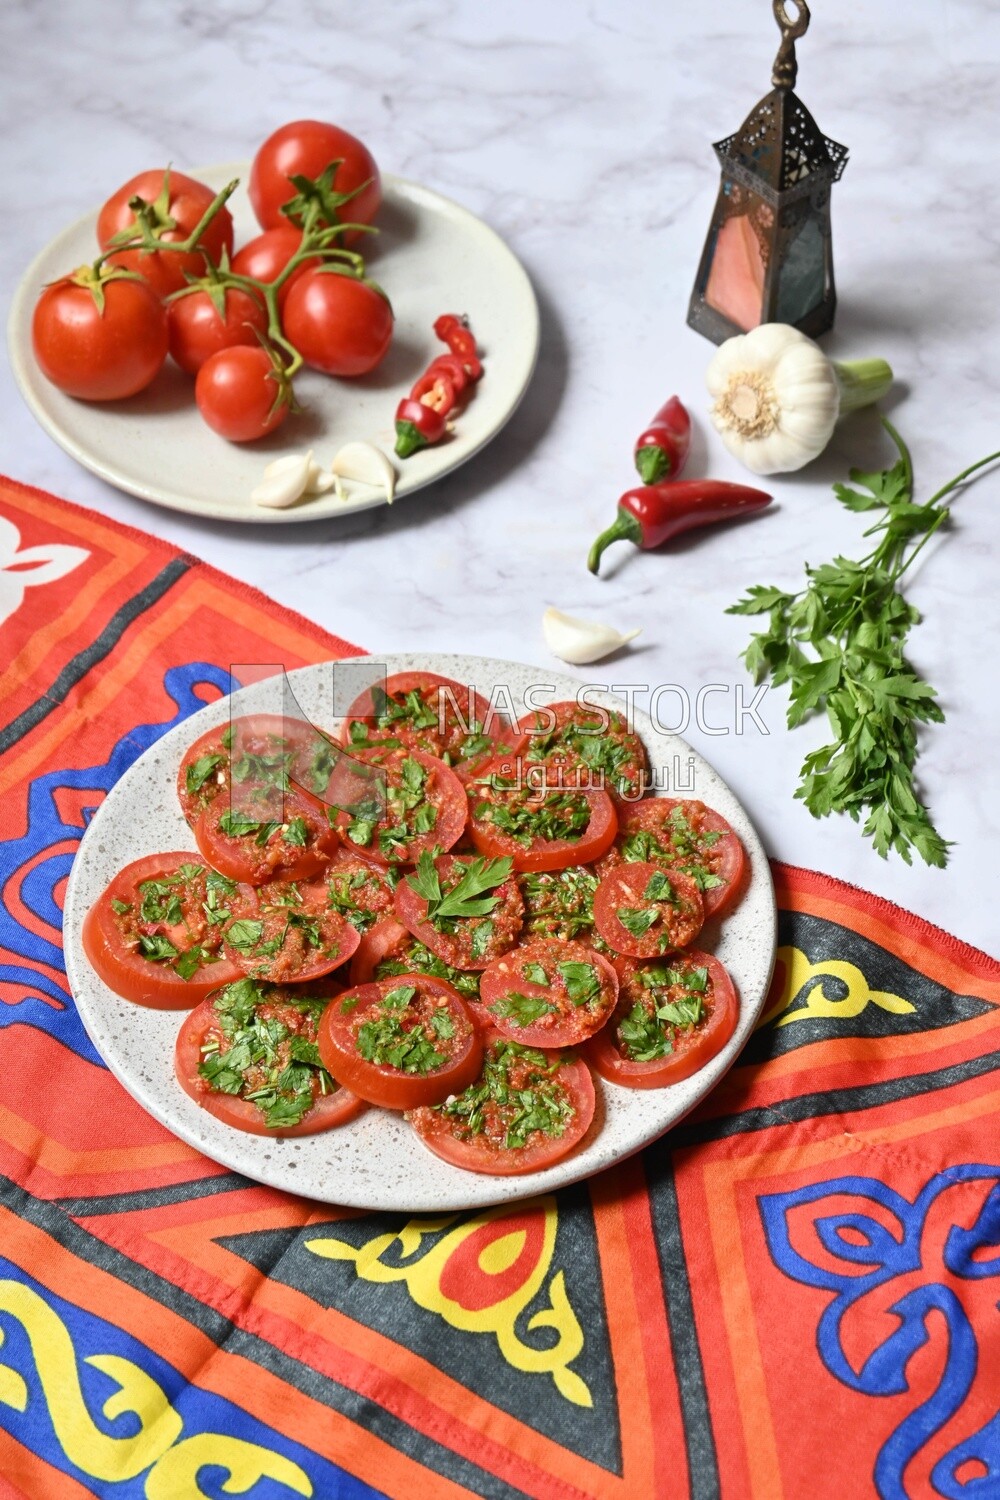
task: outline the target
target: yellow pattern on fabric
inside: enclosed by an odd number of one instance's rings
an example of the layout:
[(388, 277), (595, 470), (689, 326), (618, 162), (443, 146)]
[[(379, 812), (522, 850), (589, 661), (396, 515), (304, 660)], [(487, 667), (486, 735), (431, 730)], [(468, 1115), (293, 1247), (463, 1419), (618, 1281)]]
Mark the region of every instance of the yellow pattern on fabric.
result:
[[(0, 1311), (15, 1318), (27, 1335), (37, 1378), (56, 1437), (68, 1461), (91, 1478), (109, 1483), (132, 1480), (149, 1468), (144, 1488), (148, 1500), (166, 1500), (204, 1495), (196, 1480), (197, 1469), (209, 1464), (227, 1469), (229, 1476), (223, 1486), (227, 1493), (244, 1494), (261, 1478), (271, 1478), (306, 1498), (314, 1494), (310, 1480), (299, 1466), (267, 1448), (219, 1433), (201, 1433), (182, 1440), (183, 1423), (159, 1384), (133, 1361), (113, 1354), (93, 1354), (82, 1361), (113, 1380), (119, 1388), (100, 1408), (109, 1423), (127, 1413), (138, 1419), (139, 1430), (130, 1437), (113, 1438), (96, 1426), (86, 1406), (71, 1334), (59, 1316), (35, 1290), (13, 1280), (0, 1280)], [(30, 1401), (30, 1387), (22, 1374), (0, 1362), (0, 1403), (23, 1413)], [(6, 1339), (0, 1326), (0, 1349)]]
[[(377, 1235), (359, 1248), (335, 1237), (306, 1240), (305, 1247), (318, 1257), (353, 1262), (357, 1276), (374, 1283), (403, 1282), (415, 1303), (462, 1331), (493, 1335), (506, 1362), (522, 1373), (549, 1373), (562, 1396), (575, 1405), (590, 1408), (594, 1402), (586, 1382), (568, 1367), (584, 1349), (584, 1334), (568, 1297), (562, 1270), (553, 1275), (548, 1287), (549, 1306), (535, 1313), (526, 1324), (528, 1331), (551, 1327), (558, 1336), (553, 1346), (541, 1350), (524, 1342), (517, 1333), (516, 1321), (540, 1291), (551, 1266), (558, 1224), (556, 1199), (547, 1196), (511, 1207), (495, 1208), (463, 1220), (456, 1215), (410, 1219), (399, 1232)], [(527, 1214), (540, 1214), (542, 1231), (538, 1255), (519, 1283), (493, 1300), (469, 1307), (445, 1292), (442, 1281), (467, 1240), (507, 1218), (522, 1218)], [(526, 1250), (527, 1230), (517, 1226), (489, 1241), (470, 1268), (484, 1278), (504, 1276)], [(437, 1243), (425, 1249), (423, 1241), (446, 1230)], [(384, 1259), (395, 1246), (398, 1253), (394, 1264)]]
[[(760, 1017), (758, 1029), (773, 1022), (777, 1028), (808, 1018), (854, 1018), (870, 1004), (891, 1013), (904, 1014), (913, 1012), (916, 1008), (910, 1001), (893, 993), (872, 989), (860, 968), (850, 962), (825, 958), (813, 963), (803, 951), (792, 946), (778, 948), (777, 960), (784, 965), (785, 981), (781, 995)], [(824, 983), (827, 979), (839, 981), (847, 992), (840, 998), (831, 998)]]

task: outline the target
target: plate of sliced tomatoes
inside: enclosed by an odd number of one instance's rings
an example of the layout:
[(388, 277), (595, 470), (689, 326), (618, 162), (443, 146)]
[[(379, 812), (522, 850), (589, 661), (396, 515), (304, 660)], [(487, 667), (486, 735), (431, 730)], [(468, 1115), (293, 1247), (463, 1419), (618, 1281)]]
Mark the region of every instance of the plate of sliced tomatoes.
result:
[[(184, 283), (207, 269), (198, 253), (121, 250), (123, 277), (103, 285), (101, 311), (87, 286), (66, 283), (67, 275), (94, 262), (111, 235), (136, 224), (128, 203), (156, 200), (180, 227), (155, 232), (175, 239), (194, 225), (214, 194), (237, 178), (240, 183), (209, 226), (226, 230), (204, 244), (210, 257), (233, 254), (233, 270), (269, 283), (284, 269), (300, 235), (278, 207), (289, 183), (265, 196), (260, 162), (275, 140), (316, 122), (297, 122), (274, 134), (250, 161), (196, 168), (164, 179), (164, 167), (140, 174), (58, 235), (37, 256), (15, 291), (7, 337), (15, 380), (36, 419), (73, 458), (111, 484), (156, 505), (217, 519), (279, 524), (343, 515), (387, 502), (383, 487), (356, 478), (278, 509), (251, 501), (270, 463), (309, 451), (331, 484), (330, 463), (345, 445), (362, 442), (393, 456), (403, 402), (440, 428), (405, 458), (392, 457), (400, 500), (462, 465), (495, 437), (520, 403), (533, 374), (539, 345), (539, 311), (527, 273), (499, 235), (477, 216), (426, 186), (382, 173), (359, 141), (368, 165), (345, 178), (349, 159), (334, 181), (356, 193), (339, 211), (364, 220), (376, 233), (349, 233), (343, 249), (363, 258), (366, 275), (323, 274), (306, 260), (279, 290), (281, 329), (308, 361), (293, 377), (294, 404), (279, 399), (275, 373), (289, 357), (268, 335), (268, 316), (253, 289), (227, 288), (223, 299)], [(474, 384), (458, 396), (470, 369), (451, 351), (455, 335), (477, 348)], [(284, 166), (316, 173), (326, 151), (345, 155), (335, 140)], [(469, 322), (454, 335), (441, 333), (442, 320)], [(355, 181), (374, 171), (375, 199)], [(437, 410), (445, 387), (449, 393), (447, 418)], [(233, 349), (218, 341), (240, 337)]]
[[(68, 881), (64, 923), (67, 972), (82, 1020), (98, 1051), (127, 1090), (174, 1133), (222, 1164), (276, 1187), (359, 1208), (440, 1211), (494, 1204), (573, 1182), (616, 1163), (660, 1136), (704, 1097), (733, 1063), (763, 1008), (775, 956), (776, 910), (768, 863), (748, 815), (717, 774), (686, 745), (611, 695), (523, 665), (472, 657), (387, 655), (312, 666), (237, 690), (157, 740), (114, 787), (88, 827)], [(684, 789), (668, 785), (678, 765), (686, 768)]]

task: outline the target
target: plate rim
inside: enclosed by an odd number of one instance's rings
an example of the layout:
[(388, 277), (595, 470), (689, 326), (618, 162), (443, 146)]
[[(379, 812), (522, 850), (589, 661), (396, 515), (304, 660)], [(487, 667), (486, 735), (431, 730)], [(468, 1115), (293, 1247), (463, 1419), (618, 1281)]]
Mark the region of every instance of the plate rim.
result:
[[(166, 1129), (211, 1161), (263, 1184), (314, 1201), (372, 1212), (446, 1212), (475, 1210), (516, 1202), (583, 1181), (619, 1165), (665, 1136), (721, 1082), (746, 1046), (764, 1008), (776, 960), (778, 914), (772, 873), (763, 843), (743, 803), (706, 758), (679, 735), (653, 729), (703, 765), (725, 789), (741, 812), (750, 836), (745, 838), (753, 878), (765, 885), (769, 914), (769, 960), (756, 1003), (750, 1005), (742, 992), (740, 1016), (733, 1039), (698, 1073), (708, 1081), (694, 1090), (686, 1106), (660, 1126), (600, 1164), (576, 1169), (586, 1150), (578, 1151), (546, 1170), (517, 1177), (491, 1177), (455, 1169), (456, 1193), (445, 1202), (438, 1197), (433, 1203), (396, 1197), (391, 1202), (351, 1189), (319, 1194), (297, 1186), (288, 1169), (270, 1168), (264, 1171), (241, 1156), (240, 1145), (262, 1139), (237, 1133), (221, 1136), (224, 1143), (232, 1139), (233, 1149), (210, 1147), (171, 1110), (155, 1108), (131, 1086), (90, 1029), (88, 1004), (77, 999), (76, 973), (87, 963), (79, 939), (85, 911), (77, 912), (79, 875), (89, 844), (96, 844), (116, 790), (135, 773), (139, 764), (161, 758), (167, 741), (187, 744), (215, 719), (225, 718), (221, 707), (242, 694), (260, 692), (263, 679), (205, 705), (154, 741), (107, 793), (84, 832), (67, 879), (63, 915), (64, 960), (72, 998), (83, 1027), (105, 1065), (130, 1096)], [(447, 662), (454, 668), (443, 675), (455, 677), (454, 665), (462, 661), (492, 668), (536, 672), (546, 682), (556, 676), (555, 693), (569, 682), (578, 690), (589, 685), (566, 674), (506, 659), (433, 652), (366, 652), (304, 666), (285, 673), (293, 690), (296, 678), (346, 662), (373, 661), (386, 664), (389, 671), (436, 670)], [(609, 706), (624, 703), (616, 694), (594, 688), (590, 692), (591, 701)], [(311, 1141), (323, 1141), (323, 1136), (296, 1139), (294, 1149), (307, 1149)], [(595, 1076), (599, 1100), (611, 1085)], [(475, 1188), (470, 1198), (460, 1190), (463, 1183)], [(187, 1011), (175, 1011), (178, 1030)]]
[[(100, 451), (82, 446), (54, 417), (36, 392), (29, 338), (33, 300), (38, 296), (42, 267), (55, 249), (97, 221), (97, 207), (76, 217), (41, 247), (20, 277), (11, 300), (6, 327), (8, 357), (15, 384), (30, 413), (46, 433), (69, 457), (114, 489), (161, 508), (209, 521), (221, 521), (239, 525), (283, 525), (346, 518), (389, 503), (381, 493), (360, 494), (345, 502), (322, 502), (275, 511), (261, 506), (236, 515), (221, 506), (186, 503), (182, 494), (164, 491), (140, 480), (123, 479), (114, 465), (103, 460)], [(511, 277), (519, 282), (532, 316), (518, 385), (499, 420), (454, 463), (438, 472), (414, 479), (404, 470), (396, 490), (396, 499), (405, 499), (449, 476), (482, 451), (501, 432), (519, 408), (537, 370), (541, 340), (541, 320), (537, 292), (522, 261), (493, 226), (453, 198), (419, 182), (390, 173), (382, 173), (382, 187), (407, 199), (422, 198), (437, 212), (446, 212), (468, 220), (473, 232), (488, 236), (510, 263)], [(195, 165), (188, 174), (209, 179), (238, 175), (244, 191), (250, 161)]]

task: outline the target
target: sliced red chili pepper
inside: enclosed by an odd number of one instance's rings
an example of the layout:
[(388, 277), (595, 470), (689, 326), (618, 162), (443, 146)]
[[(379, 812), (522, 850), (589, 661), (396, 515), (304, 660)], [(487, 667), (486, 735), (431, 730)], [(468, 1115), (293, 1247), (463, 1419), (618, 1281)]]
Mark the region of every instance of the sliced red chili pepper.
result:
[(429, 370), (417, 380), (411, 390), (411, 399), (419, 401), (445, 416), (453, 409), (456, 399), (456, 390), (450, 376), (441, 371)]
[(457, 396), (461, 394), (472, 384), (473, 377), (460, 357), (451, 353), (447, 353), (435, 357), (428, 367), (428, 374), (439, 372), (445, 374), (451, 380)]
[(483, 371), (476, 340), (469, 327), (467, 318), (451, 314), (445, 314), (438, 318), (434, 325), (434, 332), (445, 343), (453, 354), (461, 358), (472, 379), (479, 379)]
[(628, 490), (619, 500), (617, 519), (595, 540), (588, 557), (588, 568), (597, 574), (602, 553), (614, 540), (625, 539), (644, 549), (652, 549), (684, 531), (759, 510), (769, 504), (772, 497), (767, 493), (744, 485), (714, 480), (693, 480), (689, 481), (665, 481)]
[(406, 398), (399, 403), (396, 411), (395, 422), (396, 437), (395, 451), (397, 455), (404, 458), (424, 447), (436, 443), (443, 436), (446, 425), (445, 415), (422, 402), (411, 398)]
[(677, 479), (686, 461), (690, 445), (691, 425), (689, 414), (677, 396), (672, 396), (658, 411), (646, 429), (637, 439), (634, 450), (635, 466), (645, 484), (653, 484), (666, 478)]

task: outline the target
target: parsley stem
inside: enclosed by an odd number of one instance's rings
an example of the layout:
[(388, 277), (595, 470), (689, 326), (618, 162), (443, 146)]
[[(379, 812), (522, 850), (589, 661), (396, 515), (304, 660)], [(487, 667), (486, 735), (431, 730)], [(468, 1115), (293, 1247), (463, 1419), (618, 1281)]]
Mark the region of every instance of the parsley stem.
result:
[(950, 493), (974, 473), (986, 466), (1000, 459), (1000, 451), (999, 449), (968, 467), (952, 479), (927, 502), (928, 508)]

